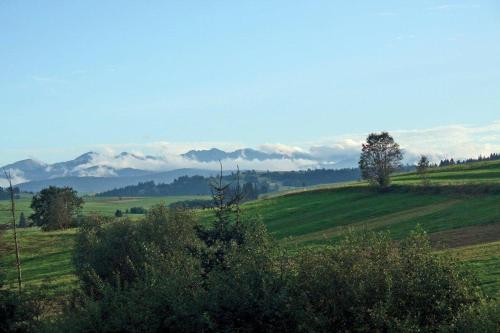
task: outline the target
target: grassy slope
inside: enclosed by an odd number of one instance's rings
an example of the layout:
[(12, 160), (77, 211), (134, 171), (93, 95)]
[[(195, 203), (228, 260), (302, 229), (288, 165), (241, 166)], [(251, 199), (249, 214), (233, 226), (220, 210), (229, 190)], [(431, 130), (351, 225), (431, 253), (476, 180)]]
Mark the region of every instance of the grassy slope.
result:
[[(430, 169), (428, 173), (431, 184), (449, 184), (453, 185), (460, 184), (500, 184), (500, 161), (487, 161), (483, 162), (478, 162), (461, 165), (456, 165), (445, 168), (438, 168)], [(394, 178), (394, 183), (399, 184), (416, 184), (420, 183), (420, 179), (416, 172), (415, 172), (398, 175)]]
[[(66, 291), (74, 287), (76, 279), (71, 261), (71, 257), (76, 229), (73, 229), (64, 231), (42, 232), (37, 228), (27, 228), (25, 229), (19, 229), (20, 251), (22, 263), (22, 275), (24, 283), (34, 286), (50, 281), (50, 285), (54, 288), (54, 291)], [(6, 274), (6, 279), (11, 285), (15, 282), (17, 278), (15, 267), (14, 245), (12, 238), (12, 233), (9, 231), (4, 235), (2, 251), (6, 253), (2, 257), (2, 263), (5, 268)]]
[(453, 255), (466, 262), (469, 267), (476, 273), (481, 283), (482, 287), (488, 295), (497, 299), (500, 300), (500, 241), (480, 244), (449, 250)]
[[(347, 226), (372, 230), (389, 230), (395, 239), (403, 237), (419, 223), (430, 233), (446, 235), (462, 228), (475, 233), (480, 226), (500, 224), (500, 194), (493, 194), (474, 196), (447, 194), (414, 193), (408, 192), (379, 193), (369, 189), (362, 183), (341, 186), (336, 185), (308, 191), (301, 190), (284, 195), (272, 196), (266, 199), (248, 203), (243, 206), (246, 213), (260, 215), (272, 234), (281, 239), (292, 236), (292, 241), (302, 244), (321, 244), (338, 238)], [(63, 289), (72, 285), (70, 250), (73, 239), (73, 231), (58, 233), (42, 233), (35, 229), (22, 230), (21, 237), (24, 257), (28, 257), (24, 265), (26, 281), (40, 283), (44, 277), (57, 277)], [(454, 250), (457, 255), (470, 263), (479, 273), (481, 280), (492, 295), (497, 295), (500, 288), (500, 260), (498, 256), (499, 249), (496, 242), (480, 245), (476, 245)], [(446, 184), (469, 184), (500, 183), (500, 162), (489, 162), (430, 171), (430, 178), (433, 185)], [(148, 207), (152, 204), (160, 201), (171, 202), (172, 198), (139, 198), (118, 200), (114, 198), (87, 198), (85, 212), (96, 211), (111, 215), (117, 209), (124, 209), (136, 206)], [(415, 173), (396, 175), (394, 182), (401, 185), (415, 184), (420, 181)], [(10, 267), (9, 275), (11, 279), (15, 276), (13, 269), (13, 256), (8, 256), (2, 261)], [(27, 207), (26, 199), (19, 201), (18, 207), (22, 210)], [(6, 220), (6, 215), (0, 211), (0, 223)]]

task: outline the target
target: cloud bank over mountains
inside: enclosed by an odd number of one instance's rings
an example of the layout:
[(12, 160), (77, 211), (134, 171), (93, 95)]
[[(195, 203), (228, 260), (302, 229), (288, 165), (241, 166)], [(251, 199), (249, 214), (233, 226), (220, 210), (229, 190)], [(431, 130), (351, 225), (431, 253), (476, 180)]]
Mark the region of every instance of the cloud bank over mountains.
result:
[[(143, 144), (102, 145), (93, 147), (93, 151), (84, 154), (72, 160), (50, 164), (31, 159), (16, 162), (5, 166), (11, 173), (15, 184), (64, 177), (139, 177), (162, 172), (181, 169), (204, 170), (218, 170), (220, 160), (226, 170), (233, 170), (238, 166), (242, 169), (285, 171), (312, 168), (337, 168), (356, 167), (361, 146), (366, 137), (366, 133), (345, 135), (311, 142), (298, 143), (291, 145), (279, 143), (266, 143), (250, 148), (238, 144), (214, 142), (188, 143), (155, 142)], [(462, 159), (500, 152), (500, 121), (486, 126), (478, 126), (452, 125), (420, 130), (403, 130), (389, 131), (405, 152), (405, 163), (414, 163), (422, 153), (428, 155), (433, 162), (446, 158)], [(5, 185), (4, 180), (0, 185)]]

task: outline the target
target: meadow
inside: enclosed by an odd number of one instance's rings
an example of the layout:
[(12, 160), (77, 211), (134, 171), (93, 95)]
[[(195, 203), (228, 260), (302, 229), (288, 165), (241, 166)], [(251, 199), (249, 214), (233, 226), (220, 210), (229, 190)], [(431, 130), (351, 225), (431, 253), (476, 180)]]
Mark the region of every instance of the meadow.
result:
[[(399, 174), (394, 177), (395, 190), (381, 193), (361, 182), (327, 185), (275, 194), (243, 204), (243, 213), (249, 216), (258, 216), (274, 236), (287, 247), (304, 246), (321, 246), (335, 243), (348, 228), (360, 230), (381, 231), (388, 232), (395, 241), (407, 236), (418, 224), (428, 232), (437, 251), (448, 251), (461, 260), (476, 273), (485, 291), (492, 297), (500, 298), (500, 194), (481, 191), (482, 187), (500, 182), (500, 161), (475, 163), (431, 170), (428, 175), (432, 186), (452, 186), (442, 193), (407, 189), (423, 187), (416, 173)], [(36, 228), (27, 228), (19, 231), (23, 263), (23, 274), (25, 282), (31, 284), (40, 284), (49, 279), (57, 291), (65, 292), (76, 285), (70, 258), (76, 229), (53, 232), (42, 232)], [(84, 213), (97, 212), (111, 217), (117, 209), (124, 210), (137, 206), (147, 208), (157, 203), (168, 204), (177, 200), (185, 200), (193, 197), (106, 198), (85, 197)], [(2, 264), (7, 268), (8, 280), (13, 282), (15, 277), (11, 233), (7, 232), (4, 237), (4, 245), (2, 249)], [(479, 190), (472, 194), (452, 191), (455, 185), (477, 186)], [(4, 201), (0, 203), (0, 223), (8, 223), (7, 206), (8, 202)], [(29, 214), (29, 198), (25, 197), (17, 201), (18, 210)], [(207, 222), (211, 219), (211, 211), (206, 210), (198, 213), (200, 220)]]
[[(175, 196), (153, 197), (105, 197), (83, 196), (84, 202), (83, 208), (81, 213), (86, 214), (97, 213), (106, 216), (114, 216), (116, 210), (121, 210), (124, 214), (127, 209), (134, 207), (142, 207), (147, 209), (153, 205), (160, 203), (168, 205), (174, 202), (193, 199), (204, 199), (209, 198), (204, 196)], [(18, 218), (21, 212), (23, 212), (27, 218), (32, 212), (30, 207), (32, 195), (23, 194), (20, 199), (16, 200), (16, 214)], [(7, 199), (0, 201), (0, 225), (2, 224), (11, 223), (10, 203)], [(130, 214), (129, 217), (133, 218), (137, 218), (141, 216), (140, 214)]]

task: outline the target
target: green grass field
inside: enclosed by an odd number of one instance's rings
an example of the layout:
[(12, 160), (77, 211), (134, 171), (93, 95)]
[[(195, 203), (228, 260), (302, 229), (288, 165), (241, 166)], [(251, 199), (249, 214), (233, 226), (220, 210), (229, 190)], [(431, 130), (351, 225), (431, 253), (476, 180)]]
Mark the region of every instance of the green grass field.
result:
[(500, 299), (500, 241), (480, 244), (449, 250), (452, 254), (465, 262), (477, 275), (485, 292), (491, 297), (498, 299)]
[[(168, 205), (174, 202), (193, 199), (204, 199), (209, 198), (204, 196), (176, 196), (154, 197), (124, 197), (120, 198), (116, 197), (103, 197), (83, 196), (85, 203), (83, 207), (82, 213), (87, 214), (95, 212), (107, 216), (113, 216), (116, 210), (119, 209), (124, 212), (132, 207), (139, 207), (148, 208), (155, 204), (162, 203)], [(20, 199), (16, 200), (16, 214), (18, 219), (20, 213), (23, 212), (28, 217), (32, 212), (30, 206), (32, 197), (24, 194)], [(2, 200), (0, 203), (0, 224), (11, 223), (10, 201), (6, 200)], [(130, 214), (131, 218), (142, 216), (140, 215)]]
[[(19, 229), (20, 252), (22, 263), (22, 277), (25, 284), (32, 286), (38, 286), (44, 283), (48, 284), (52, 287), (54, 292), (63, 292), (71, 289), (75, 287), (76, 278), (74, 274), (74, 269), (71, 260), (72, 251), (74, 244), (74, 237), (77, 229), (72, 229), (63, 231), (43, 232), (36, 228)], [(15, 268), (15, 264), (14, 245), (12, 236), (12, 232), (8, 231), (4, 236), (3, 242), (1, 264), (6, 270), (6, 279), (9, 283), (9, 288), (17, 280), (17, 274)]]
[[(465, 262), (477, 273), (482, 285), (488, 294), (494, 297), (500, 297), (500, 194), (487, 193), (471, 195), (453, 193), (453, 186), (465, 184), (476, 186), (500, 183), (500, 161), (456, 166), (431, 170), (429, 177), (433, 186), (448, 185), (452, 189), (440, 194), (417, 191), (397, 191), (381, 193), (369, 188), (366, 183), (360, 182), (319, 186), (311, 189), (303, 189), (270, 195), (263, 199), (243, 204), (243, 212), (250, 215), (259, 215), (274, 236), (286, 244), (302, 246), (319, 246), (336, 241), (349, 228), (379, 231), (389, 231), (392, 237), (397, 240), (405, 236), (419, 224), (428, 232), (437, 248), (452, 247), (449, 251)], [(59, 232), (42, 232), (35, 228), (20, 230), (20, 237), (23, 262), (23, 275), (27, 283), (39, 284), (48, 278), (53, 279), (59, 290), (65, 291), (75, 286), (71, 260), (71, 252), (75, 230)], [(97, 212), (112, 216), (117, 208), (123, 210), (136, 206), (148, 207), (159, 202), (170, 203), (176, 200), (184, 200), (190, 197), (116, 198), (101, 198), (87, 197), (83, 213)], [(11, 233), (7, 232), (4, 239), (2, 262), (7, 268), (9, 281), (14, 281), (15, 276), (11, 246)], [(420, 184), (420, 180), (415, 173), (395, 175), (394, 184), (411, 186)], [(0, 223), (8, 223), (7, 202), (0, 203)], [(29, 198), (23, 198), (17, 202), (18, 210), (29, 214)], [(199, 218), (206, 221), (210, 218), (211, 211), (202, 211)]]
[[(500, 184), (500, 161), (485, 161), (459, 165), (450, 166), (445, 168), (431, 168), (428, 173), (429, 179), (431, 184), (441, 185), (446, 184), (454, 185), (463, 184)], [(420, 184), (420, 179), (416, 172), (412, 172), (410, 173), (396, 175), (392, 181), (396, 184)]]

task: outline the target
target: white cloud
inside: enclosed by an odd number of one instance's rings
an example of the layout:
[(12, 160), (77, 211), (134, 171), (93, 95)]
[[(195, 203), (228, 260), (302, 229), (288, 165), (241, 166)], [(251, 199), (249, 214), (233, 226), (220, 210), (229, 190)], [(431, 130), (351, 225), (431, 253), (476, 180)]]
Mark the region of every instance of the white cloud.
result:
[[(4, 170), (10, 175), (13, 186), (14, 185), (27, 181), (24, 177), (24, 175), (22, 171), (18, 169), (6, 169), (8, 170)], [(2, 177), (0, 177), (0, 186), (3, 187), (8, 187), (9, 183), (2, 170)]]
[(304, 153), (306, 152), (303, 148), (295, 146), (291, 146), (279, 143), (271, 144), (273, 143), (267, 143), (259, 146), (258, 145), (258, 149), (264, 152), (269, 153), (278, 153), (286, 155), (291, 156), (295, 153)]

